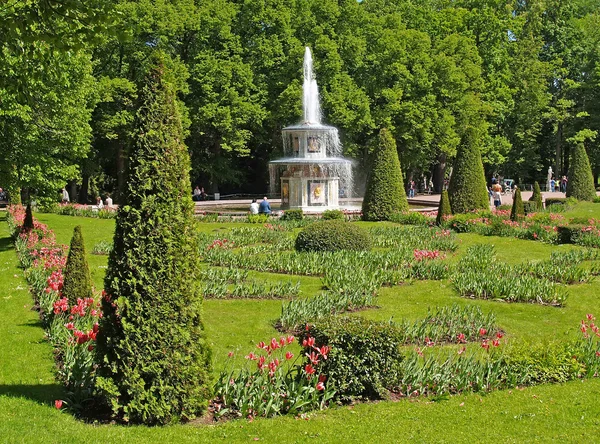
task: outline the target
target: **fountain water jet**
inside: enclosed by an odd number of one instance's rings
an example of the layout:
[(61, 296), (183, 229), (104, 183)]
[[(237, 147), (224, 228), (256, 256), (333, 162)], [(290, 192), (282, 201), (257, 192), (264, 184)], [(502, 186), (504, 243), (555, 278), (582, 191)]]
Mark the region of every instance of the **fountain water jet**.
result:
[(301, 208), (306, 211), (320, 211), (339, 208), (339, 196), (350, 197), (352, 186), (352, 162), (341, 157), (342, 149), (338, 134), (337, 128), (321, 124), (321, 114), (318, 87), (312, 68), (312, 54), (307, 46), (304, 54), (303, 111), (304, 122), (283, 128), (282, 132), (284, 153), (285, 157), (269, 163), (271, 194), (280, 191), (282, 208)]

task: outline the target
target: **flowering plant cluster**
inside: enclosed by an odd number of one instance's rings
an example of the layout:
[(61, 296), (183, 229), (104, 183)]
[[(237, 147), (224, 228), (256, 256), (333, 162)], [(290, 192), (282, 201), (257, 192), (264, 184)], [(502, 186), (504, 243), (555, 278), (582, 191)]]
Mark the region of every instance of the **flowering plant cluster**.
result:
[(67, 388), (67, 401), (59, 400), (58, 404), (77, 410), (91, 397), (94, 373), (93, 364), (93, 345), (98, 329), (98, 320), (102, 315), (98, 300), (94, 298), (78, 299), (76, 304), (70, 305), (67, 298), (62, 295), (64, 276), (63, 272), (67, 258), (67, 245), (57, 245), (53, 231), (34, 219), (34, 228), (30, 230), (21, 229), (26, 211), (20, 206), (10, 206), (9, 211), (9, 223), (15, 234), (15, 244), (20, 261), (25, 271), (25, 276), (30, 285), (34, 302), (46, 331), (47, 340), (54, 346), (58, 380)]
[[(213, 405), (215, 416), (243, 417), (251, 419), (258, 417), (268, 417), (285, 414), (299, 415), (311, 410), (325, 408), (336, 393), (326, 383), (326, 375), (319, 373), (320, 363), (328, 357), (329, 347), (316, 347), (314, 337), (303, 340), (303, 354), (294, 354), (295, 337), (290, 335), (272, 339), (268, 342), (259, 342), (256, 346), (256, 351), (248, 353), (245, 357), (247, 365), (240, 369), (233, 369), (221, 372), (215, 388), (216, 396)], [(228, 357), (233, 358), (235, 353), (230, 352)]]
[(415, 249), (413, 252), (413, 256), (416, 261), (429, 260), (440, 258), (445, 258), (445, 254), (440, 254), (440, 250), (423, 250)]
[(227, 249), (234, 248), (235, 244), (233, 241), (229, 241), (228, 239), (216, 239), (207, 247), (207, 251), (209, 251), (213, 249)]

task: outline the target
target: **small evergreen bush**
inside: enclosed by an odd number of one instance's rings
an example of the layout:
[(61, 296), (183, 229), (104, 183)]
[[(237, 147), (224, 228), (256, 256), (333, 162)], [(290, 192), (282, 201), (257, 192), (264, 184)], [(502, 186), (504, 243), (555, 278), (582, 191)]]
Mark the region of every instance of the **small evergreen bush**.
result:
[(311, 326), (309, 331), (303, 334), (313, 336), (317, 344), (331, 347), (328, 359), (323, 361), (320, 370), (327, 375), (328, 381), (337, 390), (337, 397), (343, 401), (349, 401), (357, 398), (368, 399), (381, 399), (386, 395), (386, 389), (398, 378), (397, 369), (403, 357), (399, 348), (403, 341), (403, 336), (397, 326), (388, 322), (378, 322), (356, 317), (330, 317)]
[(441, 226), (446, 218), (452, 215), (451, 206), (450, 208), (450, 203), (447, 190), (443, 190), (441, 194), (438, 209), (436, 220), (436, 225)]
[(283, 214), (280, 218), (280, 220), (287, 221), (293, 221), (302, 220), (304, 217), (303, 210), (301, 209), (287, 209), (289, 210), (285, 210)]
[(371, 238), (368, 232), (357, 225), (338, 220), (331, 220), (327, 221), (319, 221), (304, 228), (298, 235), (295, 242), (295, 247), (297, 251), (331, 251), (350, 250), (354, 251), (369, 250), (371, 247)]
[[(543, 209), (543, 203), (541, 191), (539, 184), (536, 180), (535, 180), (533, 193), (529, 200), (529, 201), (534, 203), (535, 207), (532, 212), (538, 211), (542, 211)], [(530, 205), (530, 209), (532, 208)]]
[(584, 144), (581, 142), (576, 144), (572, 152), (569, 170), (569, 179), (567, 184), (566, 197), (571, 197), (585, 201), (592, 201), (596, 196), (596, 191), (594, 185), (594, 179), (589, 159), (585, 150)]
[(517, 188), (514, 195), (513, 201), (513, 205), (511, 210), (510, 219), (513, 221), (518, 221), (523, 219), (525, 215), (524, 207), (521, 195), (521, 192), (519, 188)]
[(28, 203), (26, 209), (25, 217), (23, 223), (23, 227), (22, 225), (23, 230), (31, 230), (34, 228), (34, 224), (32, 212), (31, 203)]
[(89, 269), (86, 256), (84, 243), (80, 225), (76, 225), (74, 229), (67, 260), (64, 271), (63, 296), (67, 298), (71, 306), (76, 305), (78, 299), (84, 299), (92, 297), (92, 287)]
[(566, 226), (557, 226), (558, 244), (573, 244), (577, 243), (578, 239), (582, 232), (584, 225), (578, 224), (573, 224)]
[(401, 167), (394, 138), (386, 128), (380, 130), (379, 143), (374, 156), (372, 168), (368, 177), (366, 191), (362, 206), (363, 220), (372, 221), (389, 220), (393, 214), (403, 211), (408, 210), (408, 202), (404, 188)]
[(343, 212), (340, 210), (327, 210), (322, 213), (322, 216), (321, 216), (323, 220), (345, 220), (345, 216)]
[(536, 213), (538, 210), (538, 206), (536, 202), (532, 201), (523, 201), (523, 206), (525, 215), (531, 214), (532, 213)]

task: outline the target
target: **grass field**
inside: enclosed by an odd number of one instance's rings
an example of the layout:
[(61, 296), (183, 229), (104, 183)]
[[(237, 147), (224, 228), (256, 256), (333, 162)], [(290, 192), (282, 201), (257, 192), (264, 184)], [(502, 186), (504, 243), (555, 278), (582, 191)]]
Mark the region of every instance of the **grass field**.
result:
[[(596, 379), (479, 395), (454, 396), (447, 401), (433, 402), (423, 399), (373, 403), (331, 408), (302, 420), (288, 417), (250, 422), (243, 420), (214, 425), (191, 424), (161, 428), (129, 427), (85, 424), (53, 408), (53, 401), (61, 396), (61, 388), (54, 383), (52, 349), (43, 339), (43, 332), (31, 307), (31, 299), (9, 237), (4, 215), (0, 213), (0, 442), (202, 442), (209, 441), (240, 442), (257, 440), (271, 442), (372, 442), (553, 442), (595, 441), (600, 434), (600, 380)], [(419, 281), (412, 284), (382, 289), (378, 301), (379, 308), (360, 312), (354, 315), (383, 320), (420, 319), (426, 314), (428, 308), (455, 303), (478, 305), (485, 311), (493, 311), (508, 337), (540, 341), (560, 339), (577, 331), (579, 322), (586, 313), (600, 314), (600, 280), (591, 283), (569, 287), (569, 298), (565, 307), (558, 307), (469, 300), (458, 297), (447, 281)], [(227, 352), (233, 350), (245, 355), (256, 342), (278, 334), (272, 325), (281, 311), (281, 301), (263, 300), (206, 300), (204, 306), (204, 317), (208, 336), (213, 346), (215, 373), (223, 368)], [(36, 213), (37, 218), (54, 230), (59, 242), (68, 244), (74, 225), (82, 225), (93, 281), (98, 288), (102, 287), (107, 257), (88, 254), (100, 240), (111, 241), (115, 221)], [(511, 263), (548, 258), (553, 250), (570, 248), (508, 238), (486, 237), (462, 233), (454, 261), (463, 254), (468, 246), (478, 243), (495, 244), (499, 260)], [(319, 292), (321, 284), (318, 278), (275, 275), (268, 273), (250, 273), (254, 277), (272, 281), (286, 279), (301, 280), (302, 296)], [(579, 217), (600, 217), (600, 204), (580, 204), (570, 214)], [(207, 232), (226, 231), (239, 224), (206, 223), (200, 229)]]

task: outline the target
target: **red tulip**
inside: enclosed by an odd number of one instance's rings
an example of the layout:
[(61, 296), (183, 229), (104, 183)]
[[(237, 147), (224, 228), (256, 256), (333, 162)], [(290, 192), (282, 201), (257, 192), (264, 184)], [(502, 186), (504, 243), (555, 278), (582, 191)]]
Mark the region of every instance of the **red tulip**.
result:
[(316, 386), (316, 389), (320, 391), (324, 390), (325, 387), (323, 382), (318, 382)]
[(61, 409), (63, 404), (63, 401), (61, 400), (55, 400), (55, 408), (57, 409)]

